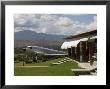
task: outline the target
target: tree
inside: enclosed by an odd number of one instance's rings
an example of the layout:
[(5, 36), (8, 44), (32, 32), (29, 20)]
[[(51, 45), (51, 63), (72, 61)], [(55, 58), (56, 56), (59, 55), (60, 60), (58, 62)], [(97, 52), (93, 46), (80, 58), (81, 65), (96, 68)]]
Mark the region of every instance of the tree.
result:
[(25, 53), (27, 60), (24, 60), (28, 63), (32, 63), (34, 60), (35, 62), (36, 56), (35, 52), (30, 49), (27, 49)]

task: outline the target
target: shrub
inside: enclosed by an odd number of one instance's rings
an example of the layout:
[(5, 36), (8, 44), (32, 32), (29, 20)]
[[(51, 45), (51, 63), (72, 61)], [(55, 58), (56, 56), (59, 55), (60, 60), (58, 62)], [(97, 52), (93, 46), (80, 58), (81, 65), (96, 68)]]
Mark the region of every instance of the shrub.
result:
[(26, 60), (25, 63), (28, 64), (33, 62), (33, 60)]

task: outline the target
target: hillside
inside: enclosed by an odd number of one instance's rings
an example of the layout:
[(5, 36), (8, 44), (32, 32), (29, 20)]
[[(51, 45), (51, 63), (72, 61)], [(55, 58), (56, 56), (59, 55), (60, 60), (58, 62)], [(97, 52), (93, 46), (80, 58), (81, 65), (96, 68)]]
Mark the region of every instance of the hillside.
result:
[(25, 30), (23, 31), (15, 32), (14, 34), (15, 40), (42, 40), (55, 41), (62, 41), (65, 39), (62, 39), (66, 36), (62, 35), (56, 35), (52, 34), (38, 33), (34, 32), (34, 31)]

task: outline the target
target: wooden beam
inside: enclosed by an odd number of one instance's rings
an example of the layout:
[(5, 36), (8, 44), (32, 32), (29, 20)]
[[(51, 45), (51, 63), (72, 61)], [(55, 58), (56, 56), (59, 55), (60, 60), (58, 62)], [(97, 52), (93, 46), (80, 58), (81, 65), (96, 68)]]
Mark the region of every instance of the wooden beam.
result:
[(71, 56), (74, 58), (72, 59), (76, 59), (75, 48), (76, 47), (71, 47)]
[(82, 42), (80, 42), (80, 62), (82, 62)]
[(71, 48), (68, 48), (68, 56), (71, 57)]
[(97, 30), (93, 30), (93, 31), (83, 33), (76, 35), (68, 36), (63, 39), (67, 39), (65, 40), (74, 39), (72, 40), (76, 39), (79, 39), (92, 36), (96, 36), (97, 34)]
[(76, 48), (76, 60), (79, 61), (80, 61), (80, 44), (79, 42)]

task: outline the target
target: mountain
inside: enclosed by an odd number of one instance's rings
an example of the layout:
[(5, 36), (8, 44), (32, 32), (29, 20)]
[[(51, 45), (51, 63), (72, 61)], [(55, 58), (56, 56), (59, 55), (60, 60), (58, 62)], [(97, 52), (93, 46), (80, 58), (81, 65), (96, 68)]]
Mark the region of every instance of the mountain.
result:
[(55, 35), (51, 34), (39, 33), (34, 32), (34, 31), (25, 30), (23, 31), (15, 32), (14, 35), (15, 40), (43, 40), (56, 41), (61, 41), (65, 39), (62, 39), (66, 36), (64, 35)]

